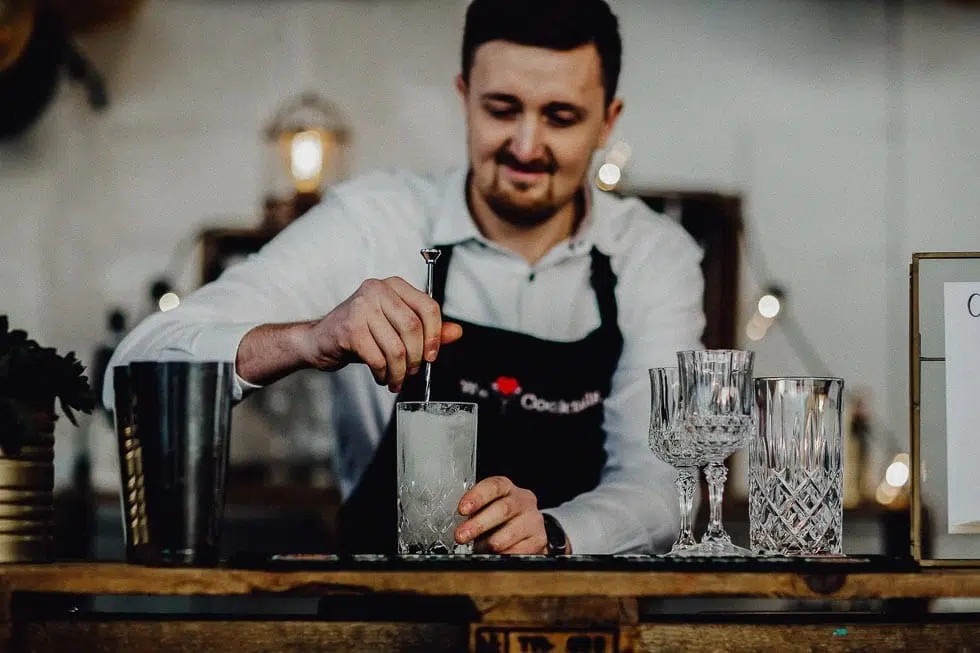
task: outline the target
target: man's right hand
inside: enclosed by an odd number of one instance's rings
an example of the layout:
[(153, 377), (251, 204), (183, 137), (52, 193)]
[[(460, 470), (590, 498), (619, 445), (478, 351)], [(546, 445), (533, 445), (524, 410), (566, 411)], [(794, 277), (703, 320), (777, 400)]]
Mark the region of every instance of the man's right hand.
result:
[(301, 358), (309, 365), (320, 370), (337, 370), (353, 362), (362, 362), (370, 367), (377, 382), (395, 392), (400, 391), (406, 376), (417, 373), (424, 361), (433, 362), (437, 357), (440, 346), (458, 340), (462, 334), (462, 327), (453, 323), (443, 323), (439, 303), (398, 276), (382, 280), (372, 279), (365, 280), (355, 293), (319, 321), (308, 323), (308, 328), (299, 340)]

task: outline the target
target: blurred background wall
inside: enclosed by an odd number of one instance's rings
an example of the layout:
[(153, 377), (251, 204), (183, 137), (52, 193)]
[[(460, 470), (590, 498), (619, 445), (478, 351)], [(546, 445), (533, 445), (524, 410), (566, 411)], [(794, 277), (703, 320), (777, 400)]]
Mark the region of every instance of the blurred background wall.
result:
[[(742, 197), (747, 241), (740, 290), (739, 344), (758, 351), (757, 374), (832, 373), (868, 391), (877, 455), (883, 460), (908, 447), (908, 264), (914, 251), (980, 249), (980, 122), (980, 8), (965, 3), (870, 0), (611, 0), (622, 24), (626, 52), (621, 89), (627, 108), (615, 137), (632, 146), (622, 188), (676, 188), (737, 194)], [(78, 351), (87, 361), (105, 334), (105, 312), (120, 305), (134, 321), (150, 310), (146, 288), (163, 273), (172, 274), (180, 292), (195, 287), (200, 273), (192, 236), (205, 226), (256, 226), (264, 193), (262, 128), (288, 97), (313, 89), (338, 107), (350, 124), (351, 173), (392, 166), (428, 170), (459, 164), (465, 152), (462, 112), (453, 88), (465, 0), (268, 0), (148, 0), (134, 20), (111, 31), (80, 37), (80, 47), (105, 77), (112, 102), (102, 113), (89, 110), (75, 85), (63, 84), (52, 104), (28, 135), (0, 147), (0, 310), (47, 345)], [(757, 343), (746, 340), (743, 328), (762, 289), (771, 282), (783, 287), (792, 330), (778, 321)]]

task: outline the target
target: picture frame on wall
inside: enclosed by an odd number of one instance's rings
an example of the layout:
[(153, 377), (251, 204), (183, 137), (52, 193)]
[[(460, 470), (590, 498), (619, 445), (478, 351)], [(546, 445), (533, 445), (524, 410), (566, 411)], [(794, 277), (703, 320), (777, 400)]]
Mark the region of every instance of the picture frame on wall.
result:
[(980, 397), (980, 281), (980, 252), (926, 252), (913, 254), (910, 269), (910, 390), (911, 488), (912, 495), (911, 536), (913, 558), (923, 566), (980, 566)]

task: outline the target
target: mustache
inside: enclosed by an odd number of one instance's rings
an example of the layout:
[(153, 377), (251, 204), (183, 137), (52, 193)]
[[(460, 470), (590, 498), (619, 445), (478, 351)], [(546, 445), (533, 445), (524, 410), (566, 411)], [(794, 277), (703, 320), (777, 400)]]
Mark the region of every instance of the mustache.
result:
[(499, 165), (505, 165), (517, 171), (531, 173), (543, 173), (554, 174), (558, 168), (555, 158), (551, 152), (546, 150), (545, 154), (545, 158), (538, 159), (528, 162), (524, 162), (517, 159), (506, 146), (497, 151), (495, 158), (495, 162)]

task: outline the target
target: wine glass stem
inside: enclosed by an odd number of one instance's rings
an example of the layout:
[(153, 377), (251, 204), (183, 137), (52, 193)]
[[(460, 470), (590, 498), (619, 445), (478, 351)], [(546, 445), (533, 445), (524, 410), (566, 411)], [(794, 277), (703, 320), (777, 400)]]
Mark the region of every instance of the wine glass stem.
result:
[(724, 487), (727, 479), (727, 469), (723, 463), (709, 463), (704, 471), (708, 485), (710, 506), (708, 527), (704, 539), (711, 540), (728, 539), (727, 534), (724, 529), (722, 521), (722, 504)]
[(680, 518), (680, 531), (676, 542), (676, 546), (694, 546), (696, 542), (693, 532), (693, 521), (692, 517), (697, 467), (678, 467), (675, 482), (679, 498)]

